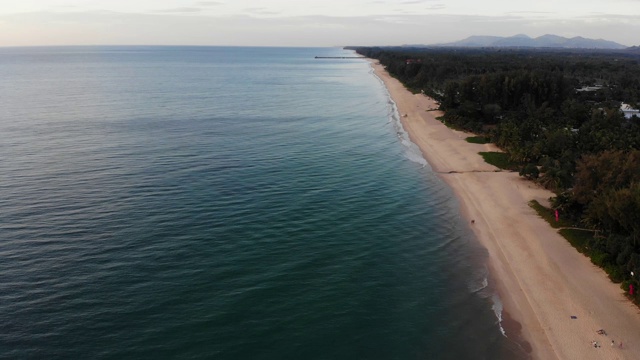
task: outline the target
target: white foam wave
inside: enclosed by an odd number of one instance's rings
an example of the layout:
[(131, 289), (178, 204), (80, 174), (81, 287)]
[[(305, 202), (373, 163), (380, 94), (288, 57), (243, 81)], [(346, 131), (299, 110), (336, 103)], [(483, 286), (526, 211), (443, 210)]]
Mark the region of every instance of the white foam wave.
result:
[(376, 75), (371, 64), (370, 65), (370, 73), (379, 80), (382, 84), (388, 100), (389, 112), (388, 111), (389, 121), (394, 127), (397, 135), (401, 143), (405, 149), (405, 158), (424, 167), (429, 165), (418, 146), (410, 140), (408, 133), (405, 130), (400, 119), (400, 115), (397, 108), (397, 104), (393, 100), (382, 79)]
[(470, 290), (473, 293), (479, 293), (481, 292), (488, 287), (488, 279), (485, 275), (479, 283), (473, 283), (469, 284)]
[(405, 157), (409, 160), (413, 162), (417, 163), (425, 167), (429, 164), (424, 157), (421, 151), (416, 144), (411, 141), (408, 134), (404, 129), (398, 117), (398, 119), (393, 123), (397, 130), (396, 132), (402, 145), (404, 146), (405, 152)]
[(494, 293), (492, 297), (492, 303), (493, 301), (492, 309), (497, 318), (499, 327), (502, 334), (502, 335), (506, 337), (506, 333), (505, 330), (502, 325), (502, 321), (503, 305), (497, 293)]
[(408, 151), (407, 151), (405, 155), (407, 159), (413, 162), (421, 165), (425, 168), (428, 164), (426, 160), (421, 156), (423, 155), (417, 155), (412, 152)]
[(503, 336), (507, 337), (505, 329), (502, 325), (503, 317), (503, 304), (495, 289), (489, 286), (489, 272), (487, 267), (483, 266), (480, 271), (474, 272), (474, 275), (470, 276), (470, 280), (468, 284), (469, 290), (473, 293), (483, 298), (490, 298), (492, 303), (491, 308), (497, 320), (497, 323)]
[[(469, 290), (473, 293), (477, 294), (484, 298), (488, 298), (491, 294), (488, 288), (489, 284), (488, 277), (488, 270), (486, 266), (482, 267), (473, 272), (473, 275), (469, 277), (468, 286)], [(487, 291), (483, 290), (487, 289)]]

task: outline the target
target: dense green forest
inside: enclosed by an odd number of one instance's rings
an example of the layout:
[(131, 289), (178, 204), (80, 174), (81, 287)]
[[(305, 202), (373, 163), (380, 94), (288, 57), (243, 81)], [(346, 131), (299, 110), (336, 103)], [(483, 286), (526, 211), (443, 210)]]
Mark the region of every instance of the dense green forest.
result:
[(445, 113), (444, 119), (448, 125), (474, 132), (487, 137), (505, 151), (511, 164), (521, 175), (536, 181), (557, 194), (551, 203), (573, 226), (588, 229), (586, 237), (578, 233), (562, 232), (577, 249), (584, 252), (627, 291), (632, 283), (636, 290), (640, 287), (640, 118), (626, 119), (620, 108), (622, 102), (636, 109), (640, 107), (640, 56), (624, 52), (497, 49), (397, 48), (356, 48), (357, 53), (376, 59), (411, 90), (424, 93), (436, 99)]

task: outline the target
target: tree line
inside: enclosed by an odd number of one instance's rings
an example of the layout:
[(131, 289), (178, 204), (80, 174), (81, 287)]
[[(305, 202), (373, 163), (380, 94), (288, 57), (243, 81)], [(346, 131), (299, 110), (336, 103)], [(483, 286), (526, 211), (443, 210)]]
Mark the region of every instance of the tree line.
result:
[(355, 48), (360, 54), (380, 61), (391, 75), (399, 79), (410, 90), (427, 94), (437, 100), (445, 114), (443, 119), (449, 125), (484, 135), (506, 152), (521, 175), (538, 182), (558, 195), (552, 201), (554, 207), (578, 225), (593, 230), (593, 235), (583, 244), (594, 262), (605, 268), (613, 280), (622, 282), (625, 289), (632, 285), (640, 289), (640, 140), (640, 118), (626, 119), (620, 109), (621, 101), (638, 109), (640, 104), (640, 56), (629, 53), (599, 51), (517, 50), (422, 48)]

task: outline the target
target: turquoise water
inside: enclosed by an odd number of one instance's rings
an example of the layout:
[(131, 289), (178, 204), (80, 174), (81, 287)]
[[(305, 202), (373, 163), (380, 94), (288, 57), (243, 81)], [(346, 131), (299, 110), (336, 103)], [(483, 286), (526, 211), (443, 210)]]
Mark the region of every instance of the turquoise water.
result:
[(243, 359), (505, 359), (525, 356), (501, 332), (485, 267), (486, 251), (476, 244), (448, 188), (436, 177), (400, 128), (393, 103), (365, 60), (313, 59), (317, 56), (353, 55), (341, 49), (169, 47), (0, 48), (0, 137), (0, 358), (156, 359), (161, 358)]

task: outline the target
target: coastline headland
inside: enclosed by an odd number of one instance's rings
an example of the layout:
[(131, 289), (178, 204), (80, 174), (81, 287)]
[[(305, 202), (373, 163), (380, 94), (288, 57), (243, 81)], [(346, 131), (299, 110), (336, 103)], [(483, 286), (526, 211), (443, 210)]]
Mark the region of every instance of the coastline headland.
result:
[[(504, 326), (506, 336), (521, 344), (536, 359), (637, 359), (640, 352), (640, 315), (638, 309), (625, 298), (619, 286), (611, 282), (602, 270), (591, 264), (590, 260), (578, 252), (527, 205), (531, 199), (546, 205), (553, 193), (544, 189), (512, 172), (501, 171), (485, 162), (478, 153), (482, 151), (501, 151), (491, 144), (472, 144), (465, 141), (470, 134), (448, 128), (435, 118), (442, 114), (434, 100), (422, 94), (413, 94), (394, 78), (374, 59), (369, 59), (375, 73), (384, 83), (399, 111), (402, 125), (432, 167), (453, 190), (459, 201), (462, 213), (478, 240), (489, 252), (488, 266), (493, 282), (504, 305)], [(607, 334), (598, 334), (602, 328)]]

